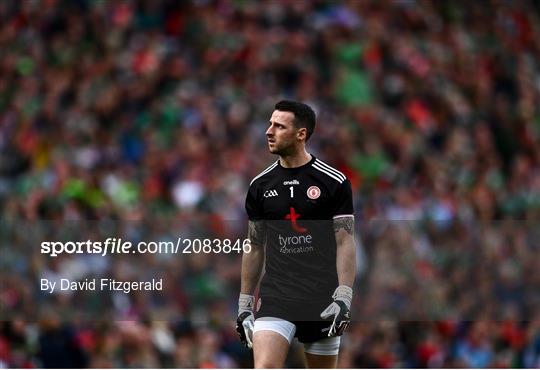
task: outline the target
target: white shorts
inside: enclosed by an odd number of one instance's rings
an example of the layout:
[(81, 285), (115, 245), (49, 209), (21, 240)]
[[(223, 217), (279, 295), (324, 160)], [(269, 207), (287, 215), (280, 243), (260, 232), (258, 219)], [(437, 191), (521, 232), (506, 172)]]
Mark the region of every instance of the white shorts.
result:
[[(281, 335), (291, 344), (296, 332), (296, 325), (288, 321), (279, 318), (269, 317), (264, 317), (255, 319), (254, 329), (254, 333), (265, 330), (273, 331)], [(304, 352), (317, 355), (337, 355), (339, 351), (340, 341), (341, 337), (328, 337), (312, 343), (304, 343)]]

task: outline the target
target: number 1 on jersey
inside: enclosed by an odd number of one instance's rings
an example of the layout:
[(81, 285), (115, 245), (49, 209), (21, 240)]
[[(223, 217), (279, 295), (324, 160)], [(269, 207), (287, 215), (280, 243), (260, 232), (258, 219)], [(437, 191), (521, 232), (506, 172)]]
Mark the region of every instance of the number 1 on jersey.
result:
[(293, 198), (294, 194), (294, 190), (293, 186), (290, 186), (290, 197)]

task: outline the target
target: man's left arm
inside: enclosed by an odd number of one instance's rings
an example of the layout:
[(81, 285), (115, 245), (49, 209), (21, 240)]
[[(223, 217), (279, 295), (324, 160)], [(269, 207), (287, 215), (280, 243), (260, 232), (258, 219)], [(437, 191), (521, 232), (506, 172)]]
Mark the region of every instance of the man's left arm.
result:
[(339, 284), (340, 286), (344, 285), (352, 288), (355, 279), (356, 271), (356, 251), (354, 239), (354, 216), (352, 215), (334, 217), (333, 224), (337, 246), (336, 255), (336, 265)]
[(329, 337), (342, 335), (350, 323), (350, 309), (352, 301), (352, 287), (354, 283), (356, 267), (356, 261), (354, 237), (354, 215), (341, 215), (334, 217), (333, 224), (335, 234), (337, 250), (336, 251), (336, 265), (339, 285), (335, 290), (332, 296), (333, 301), (321, 314), (321, 318), (326, 319), (332, 318), (332, 323), (328, 332)]

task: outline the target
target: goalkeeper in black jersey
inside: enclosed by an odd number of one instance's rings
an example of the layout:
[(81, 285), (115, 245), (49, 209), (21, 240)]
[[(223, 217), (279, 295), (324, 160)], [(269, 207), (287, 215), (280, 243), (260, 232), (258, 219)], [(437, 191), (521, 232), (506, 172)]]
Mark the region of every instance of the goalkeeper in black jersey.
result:
[[(336, 367), (340, 338), (350, 321), (350, 309), (355, 272), (355, 246), (353, 237), (354, 215), (350, 181), (342, 173), (306, 151), (305, 144), (313, 132), (316, 120), (314, 111), (305, 104), (292, 101), (282, 101), (276, 104), (266, 133), (270, 152), (279, 158), (251, 181), (246, 200), (246, 209), (249, 219), (248, 236), (252, 244), (252, 252), (243, 254), (241, 287), (237, 327), (241, 340), (254, 351), (255, 368), (283, 367), (290, 343), (295, 336), (304, 344), (307, 366), (319, 368)], [(259, 298), (256, 304), (253, 295), (264, 267), (265, 273), (261, 281)]]

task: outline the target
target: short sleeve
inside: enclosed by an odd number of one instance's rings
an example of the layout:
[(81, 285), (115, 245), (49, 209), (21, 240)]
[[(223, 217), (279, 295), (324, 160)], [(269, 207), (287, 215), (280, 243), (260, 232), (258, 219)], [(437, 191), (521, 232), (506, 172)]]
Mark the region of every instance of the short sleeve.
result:
[(247, 194), (245, 203), (245, 207), (248, 217), (248, 219), (252, 221), (259, 220), (263, 219), (263, 215), (260, 202), (258, 200), (257, 193), (257, 189), (253, 184), (249, 189)]
[(332, 215), (333, 217), (347, 215), (354, 215), (352, 192), (351, 185), (350, 181), (347, 179), (342, 182), (336, 190), (334, 197), (334, 202), (335, 206)]

